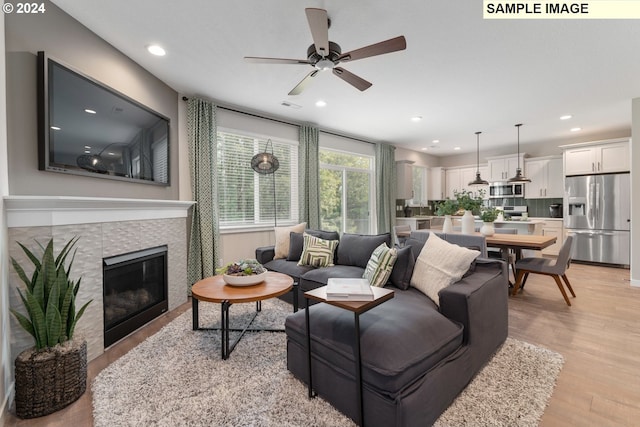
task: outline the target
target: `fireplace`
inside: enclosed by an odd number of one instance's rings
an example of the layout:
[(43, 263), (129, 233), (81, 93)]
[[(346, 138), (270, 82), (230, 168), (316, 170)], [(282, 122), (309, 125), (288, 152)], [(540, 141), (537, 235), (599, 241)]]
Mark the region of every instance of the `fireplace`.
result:
[(165, 245), (110, 257), (103, 259), (104, 335), (104, 347), (106, 348), (168, 310), (167, 250)]

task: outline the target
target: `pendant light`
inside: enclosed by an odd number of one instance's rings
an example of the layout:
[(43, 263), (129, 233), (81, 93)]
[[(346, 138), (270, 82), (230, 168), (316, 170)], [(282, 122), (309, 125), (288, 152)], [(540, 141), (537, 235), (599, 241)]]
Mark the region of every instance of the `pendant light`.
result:
[(509, 183), (529, 183), (532, 181), (531, 180), (525, 177), (522, 173), (522, 171), (520, 165), (519, 143), (520, 141), (519, 130), (522, 125), (523, 124), (516, 124), (515, 127), (517, 128), (518, 132), (517, 140), (518, 166), (516, 170), (516, 175), (508, 180)]
[(477, 165), (476, 176), (474, 180), (468, 183), (469, 186), (476, 186), (489, 185), (489, 183), (481, 178), (481, 175), (479, 169), (479, 136), (482, 132), (478, 131), (476, 132), (475, 132), (477, 139)]
[[(274, 220), (274, 226), (277, 226), (277, 205), (276, 194), (275, 173), (279, 167), (279, 160), (273, 153), (273, 147), (271, 139), (268, 139), (264, 152), (254, 155), (251, 161), (251, 168), (257, 173), (261, 175), (272, 175), (273, 189)], [(268, 152), (270, 148), (272, 152)]]

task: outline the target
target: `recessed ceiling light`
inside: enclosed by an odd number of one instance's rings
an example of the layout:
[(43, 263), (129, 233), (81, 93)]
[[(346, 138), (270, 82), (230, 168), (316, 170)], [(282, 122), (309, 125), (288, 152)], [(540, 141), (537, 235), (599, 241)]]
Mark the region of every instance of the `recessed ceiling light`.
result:
[(564, 115), (560, 117), (560, 120), (567, 120), (572, 118), (572, 115)]
[(61, 128), (57, 126), (51, 126), (50, 128), (53, 130), (61, 130)]
[(84, 111), (87, 113), (92, 114), (96, 114), (96, 111), (91, 109), (85, 109)]
[(441, 141), (437, 139), (434, 139), (432, 142), (435, 144), (439, 143)]
[(423, 151), (427, 151), (428, 149), (428, 147), (426, 147), (422, 148)]
[(85, 150), (84, 153), (89, 154), (90, 154), (90, 150)]
[(84, 148), (86, 149), (90, 149), (91, 147), (92, 146), (85, 145)]
[(454, 150), (459, 151), (461, 148), (462, 147), (454, 147)]
[(324, 107), (328, 104), (323, 100), (319, 100), (314, 104), (318, 107)]
[(579, 127), (573, 127), (575, 128), (571, 128), (570, 131), (573, 132), (577, 132), (581, 130), (581, 128)]
[(416, 122), (420, 122), (422, 120), (422, 116), (415, 116), (411, 118), (411, 121)]
[(147, 48), (148, 52), (156, 56), (165, 56), (166, 54), (166, 52), (161, 46), (157, 45), (148, 45)]

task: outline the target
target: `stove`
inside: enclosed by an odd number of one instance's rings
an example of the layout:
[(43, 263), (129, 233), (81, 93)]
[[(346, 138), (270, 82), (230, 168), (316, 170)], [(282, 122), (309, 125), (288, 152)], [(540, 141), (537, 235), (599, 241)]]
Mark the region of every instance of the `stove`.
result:
[(505, 206), (503, 207), (504, 213), (505, 215), (509, 215), (511, 217), (522, 217), (524, 213), (525, 214), (528, 215), (528, 206)]

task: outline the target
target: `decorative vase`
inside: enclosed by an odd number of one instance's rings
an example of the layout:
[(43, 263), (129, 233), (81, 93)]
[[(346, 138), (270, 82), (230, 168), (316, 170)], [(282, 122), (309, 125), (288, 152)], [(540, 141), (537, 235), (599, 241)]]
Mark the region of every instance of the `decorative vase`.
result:
[(451, 233), (453, 230), (452, 220), (451, 215), (445, 215), (444, 218), (443, 229), (443, 233)]
[(461, 220), (461, 227), (462, 225), (461, 232), (464, 234), (471, 234), (475, 232), (475, 219), (471, 211), (469, 210), (465, 210), (464, 214)]
[(480, 229), (481, 234), (485, 236), (491, 236), (495, 234), (495, 231), (493, 222), (483, 222), (483, 226)]
[(87, 344), (84, 339), (76, 338), (43, 350), (28, 349), (19, 354), (15, 361), (15, 393), (16, 415), (21, 418), (33, 418), (47, 415), (65, 407), (78, 399), (86, 391), (87, 369)]

